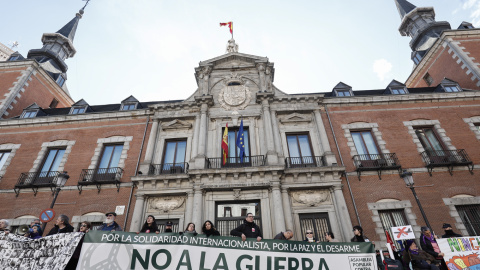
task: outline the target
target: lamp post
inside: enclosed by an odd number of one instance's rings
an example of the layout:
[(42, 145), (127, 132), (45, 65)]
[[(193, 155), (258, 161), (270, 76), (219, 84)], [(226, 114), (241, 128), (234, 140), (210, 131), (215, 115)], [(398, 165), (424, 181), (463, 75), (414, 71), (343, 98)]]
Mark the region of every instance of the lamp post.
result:
[(412, 172), (406, 171), (408, 170), (403, 170), (402, 174), (400, 175), (403, 179), (406, 185), (406, 186), (410, 188), (415, 198), (422, 215), (425, 222), (428, 228), (430, 228), (431, 231), (432, 229), (432, 227), (431, 227), (424, 211), (417, 195), (415, 191), (414, 181), (413, 179)]
[[(67, 173), (66, 171), (63, 172), (57, 175), (56, 180), (57, 180), (56, 185), (54, 196), (53, 200), (50, 206), (50, 208), (51, 210), (54, 206), (59, 193), (61, 190), (61, 188), (65, 186), (66, 182), (69, 178), (70, 177)], [(44, 232), (46, 225), (46, 223), (43, 223), (42, 226), (42, 232)]]

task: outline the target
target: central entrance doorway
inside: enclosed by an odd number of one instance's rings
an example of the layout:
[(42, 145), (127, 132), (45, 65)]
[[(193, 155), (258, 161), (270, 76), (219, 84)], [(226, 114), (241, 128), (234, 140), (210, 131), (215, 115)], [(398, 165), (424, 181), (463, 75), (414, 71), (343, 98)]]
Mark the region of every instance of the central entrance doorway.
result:
[(215, 211), (215, 224), (218, 231), (220, 232), (221, 236), (230, 236), (230, 231), (243, 224), (247, 213), (251, 213), (255, 216), (254, 221), (260, 228), (263, 232), (262, 226), (260, 200), (253, 200), (251, 201), (232, 201), (216, 202)]

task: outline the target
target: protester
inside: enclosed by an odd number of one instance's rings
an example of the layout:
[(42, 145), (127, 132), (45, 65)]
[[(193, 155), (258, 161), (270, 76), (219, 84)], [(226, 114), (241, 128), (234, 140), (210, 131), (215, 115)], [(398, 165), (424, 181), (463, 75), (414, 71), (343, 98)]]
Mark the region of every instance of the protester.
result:
[(428, 253), (434, 257), (435, 259), (440, 260), (442, 264), (442, 268), (447, 269), (445, 262), (443, 260), (444, 253), (441, 252), (438, 244), (436, 240), (437, 236), (436, 235), (432, 235), (430, 228), (426, 227), (421, 227), (421, 230), (420, 243), (422, 250)]
[(439, 270), (439, 267), (437, 266), (440, 262), (435, 259), (432, 255), (422, 250), (419, 250), (414, 240), (407, 240), (405, 246), (405, 250), (403, 253), (403, 258), (405, 265), (412, 264), (413, 270), (428, 269), (435, 270)]
[(172, 228), (173, 224), (171, 221), (167, 221), (165, 225), (165, 229), (164, 231), (165, 233), (169, 233), (173, 232)]
[(154, 216), (152, 215), (148, 215), (146, 220), (140, 232), (145, 233), (152, 233), (154, 232), (158, 234), (160, 232)]
[(243, 224), (232, 230), (230, 234), (233, 236), (241, 237), (244, 242), (247, 238), (255, 238), (258, 240), (256, 241), (261, 241), (263, 237), (263, 235), (258, 225), (255, 224), (254, 219), (254, 215), (251, 213), (247, 213), (247, 215), (245, 219)]
[(351, 240), (351, 242), (370, 242), (370, 241), (364, 234), (363, 236), (363, 231), (362, 227), (357, 225), (353, 227), (354, 236)]
[(191, 222), (189, 223), (188, 223), (186, 228), (185, 229), (184, 233), (190, 233), (194, 235), (195, 237), (197, 234), (197, 233), (195, 229), (195, 224)]
[(206, 221), (205, 221), (202, 227), (202, 231), (207, 237), (214, 236), (220, 236), (220, 233), (216, 229), (213, 223), (209, 220), (208, 220)]
[(279, 240), (288, 240), (292, 238), (293, 237), (293, 233), (292, 230), (288, 229), (284, 232), (281, 232), (274, 237), (274, 239)]
[(8, 226), (9, 226), (9, 222), (6, 220), (5, 219), (1, 219), (0, 222), (0, 231), (7, 231), (7, 232), (9, 231)]
[(33, 228), (34, 225), (40, 225), (41, 227), (41, 223), (40, 219), (36, 218), (31, 222), (29, 227), (32, 228)]
[(122, 231), (122, 229), (115, 221), (117, 214), (114, 212), (105, 213), (106, 217), (105, 223), (104, 223), (97, 228), (97, 230), (104, 231)]
[[(83, 246), (83, 243), (85, 235), (83, 235), (78, 244), (70, 260), (67, 265), (66, 264), (65, 270), (74, 270), (76, 269), (78, 264), (82, 246)], [(82, 222), (78, 232), (88, 233), (91, 228), (91, 223), (89, 222)]]
[(445, 233), (446, 234), (442, 235), (442, 238), (450, 238), (461, 237), (463, 236), (454, 232), (451, 225), (447, 223), (444, 223), (442, 227), (444, 229)]
[(43, 233), (43, 232), (40, 225), (38, 224), (34, 224), (30, 230), (32, 230), (27, 234), (30, 239), (38, 239), (42, 237)]
[(335, 239), (333, 232), (328, 231), (328, 232), (325, 233), (325, 237), (328, 242), (339, 242), (339, 240)]
[(311, 243), (318, 242), (318, 240), (314, 235), (313, 231), (311, 229), (307, 229), (305, 233), (305, 237), (304, 241), (307, 242)]
[(68, 216), (62, 214), (57, 218), (54, 226), (47, 235), (47, 236), (56, 234), (63, 233), (73, 232), (74, 230), (73, 226), (70, 225)]

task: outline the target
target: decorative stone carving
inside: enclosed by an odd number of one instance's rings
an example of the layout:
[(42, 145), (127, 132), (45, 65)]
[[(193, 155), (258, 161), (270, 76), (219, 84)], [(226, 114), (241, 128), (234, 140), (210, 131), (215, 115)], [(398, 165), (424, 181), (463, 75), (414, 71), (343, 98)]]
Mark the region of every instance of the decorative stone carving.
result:
[(238, 52), (238, 44), (236, 44), (234, 39), (233, 38), (229, 40), (226, 48), (226, 53), (229, 53)]
[(158, 211), (166, 213), (184, 207), (185, 201), (186, 200), (185, 196), (169, 196), (167, 197), (153, 198), (149, 201), (148, 206), (148, 210), (146, 211)]
[(243, 110), (250, 103), (251, 97), (251, 92), (245, 84), (245, 82), (242, 77), (237, 75), (236, 73), (232, 73), (231, 75), (224, 78), (224, 86), (219, 94), (219, 101), (221, 106), (226, 110)]
[(192, 124), (186, 121), (175, 119), (175, 120), (168, 122), (164, 123), (163, 122), (161, 126), (163, 130), (172, 129), (190, 129), (192, 126)]
[(241, 189), (233, 189), (234, 194), (234, 198), (237, 200), (239, 200), (241, 195)]
[(329, 192), (324, 190), (310, 190), (306, 191), (295, 191), (291, 192), (291, 195), (295, 205), (307, 206), (312, 207), (318, 206), (324, 204), (328, 204), (330, 203), (330, 199)]
[(297, 113), (293, 113), (291, 114), (290, 114), (281, 118), (280, 117), (280, 122), (283, 123), (304, 122), (311, 122), (312, 120), (312, 116), (310, 115), (306, 115)]

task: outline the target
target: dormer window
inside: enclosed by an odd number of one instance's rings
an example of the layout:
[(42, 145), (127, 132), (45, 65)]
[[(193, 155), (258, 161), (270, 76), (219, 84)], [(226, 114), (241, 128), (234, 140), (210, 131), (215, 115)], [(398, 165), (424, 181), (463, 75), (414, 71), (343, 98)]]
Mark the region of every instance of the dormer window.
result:
[(130, 110), (134, 110), (136, 109), (136, 105), (138, 104), (135, 103), (126, 103), (128, 104), (123, 104), (121, 108), (121, 110), (126, 110), (124, 111)]
[(21, 118), (32, 118), (36, 117), (38, 111), (36, 110), (31, 110), (29, 111), (24, 111), (23, 116), (22, 114)]
[(456, 86), (444, 86), (445, 92), (460, 92), (461, 90)]
[(396, 95), (400, 95), (407, 94), (406, 90), (403, 88), (392, 88), (391, 90), (392, 94)]
[(11, 56), (8, 60), (9, 61), (15, 61), (19, 59), (19, 55), (15, 55)]
[(337, 96), (342, 97), (347, 96), (351, 96), (351, 95), (350, 91), (346, 90), (344, 90), (338, 91), (337, 89)]
[(65, 81), (65, 78), (61, 75), (59, 75), (56, 81), (59, 86), (62, 87)]
[(422, 58), (419, 53), (416, 53), (413, 59), (414, 63), (417, 65), (419, 64)]
[(80, 114), (85, 113), (86, 109), (86, 107), (72, 107), (71, 112), (70, 110), (70, 114)]

